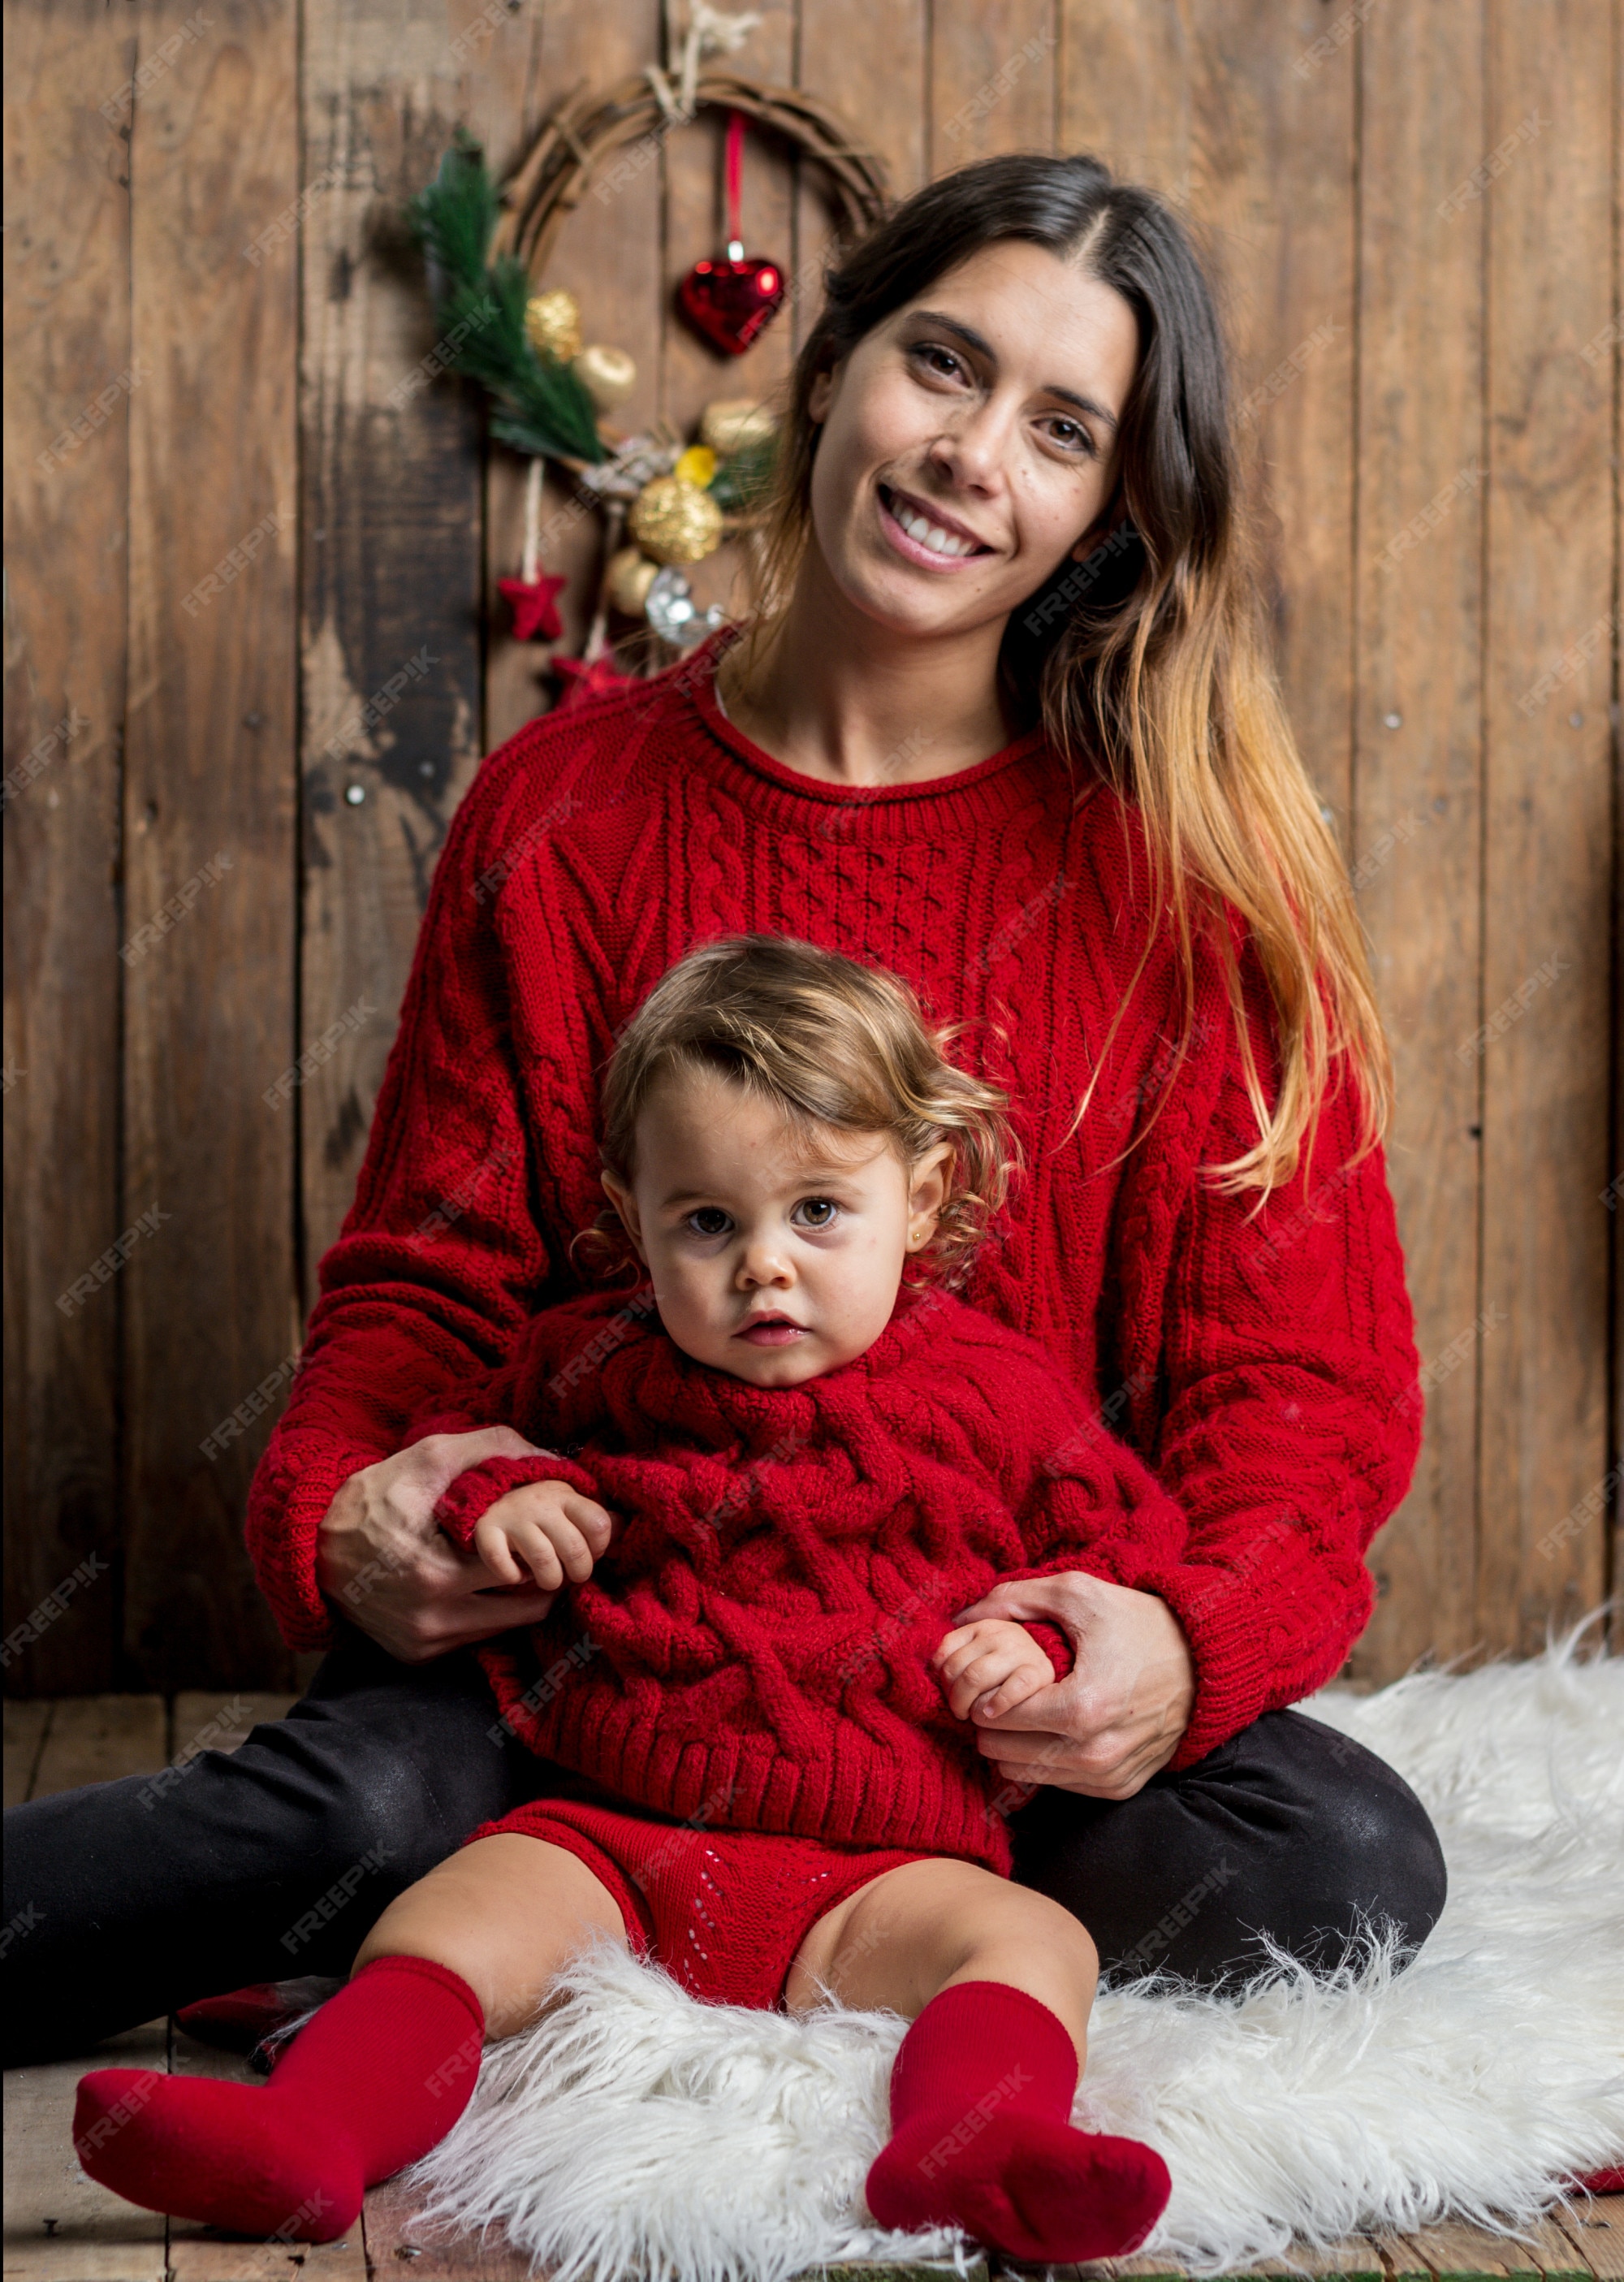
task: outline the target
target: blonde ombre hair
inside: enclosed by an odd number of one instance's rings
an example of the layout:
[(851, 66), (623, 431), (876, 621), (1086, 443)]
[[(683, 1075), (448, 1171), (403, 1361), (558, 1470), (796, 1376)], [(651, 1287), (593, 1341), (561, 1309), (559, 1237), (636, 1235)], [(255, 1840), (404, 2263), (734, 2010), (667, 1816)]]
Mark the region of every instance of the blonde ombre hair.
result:
[[(952, 1142), (944, 1198), (932, 1237), (917, 1255), (922, 1275), (956, 1287), (1006, 1195), (1009, 1176), (1021, 1168), (1021, 1147), (1006, 1117), (1007, 1093), (954, 1066), (944, 1051), (964, 1025), (930, 1026), (912, 988), (895, 974), (794, 937), (757, 933), (717, 939), (696, 947), (666, 971), (627, 1023), (610, 1058), (602, 1082), (601, 1164), (628, 1188), (637, 1177), (637, 1121), (657, 1085), (688, 1072), (712, 1069), (782, 1114), (791, 1148), (807, 1160), (822, 1153), (833, 1136), (884, 1137), (907, 1173), (936, 1144)], [(616, 1268), (640, 1267), (618, 1215), (610, 1205), (574, 1238)]]
[[(812, 533), (811, 479), (818, 429), (806, 410), (813, 379), (939, 277), (991, 242), (1013, 237), (1040, 244), (1121, 293), (1138, 316), (1142, 354), (1119, 425), (1120, 472), (1107, 537), (1083, 564), (1069, 559), (1011, 616), (999, 655), (999, 685), (1012, 714), (1024, 725), (1040, 720), (1075, 780), (1079, 762), (1107, 781), (1140, 819), (1153, 892), (1150, 924), (1135, 982), (1169, 912), (1178, 953), (1185, 1021), (1168, 1088), (1188, 1049), (1198, 936), (1218, 959), (1260, 1138), (1244, 1155), (1208, 1170), (1224, 1193), (1270, 1190), (1293, 1179), (1305, 1140), (1309, 1154), (1334, 1064), (1346, 1059), (1361, 1081), (1357, 1162), (1385, 1137), (1394, 1107), (1392, 1065), (1350, 877), (1293, 738), (1265, 637), (1254, 541), (1243, 507), (1223, 332), (1201, 264), (1179, 216), (1150, 190), (1118, 182), (1093, 158), (1015, 154), (985, 159), (938, 179), (901, 204), (837, 260), (826, 276), (826, 302), (794, 365), (758, 558), (759, 602), (727, 667), (747, 690), (781, 618)], [(1247, 1035), (1239, 957), (1224, 904), (1246, 923), (1272, 1000), (1278, 1083), (1271, 1114)], [(1106, 1060), (1105, 1050), (1070, 1129), (1084, 1115)]]

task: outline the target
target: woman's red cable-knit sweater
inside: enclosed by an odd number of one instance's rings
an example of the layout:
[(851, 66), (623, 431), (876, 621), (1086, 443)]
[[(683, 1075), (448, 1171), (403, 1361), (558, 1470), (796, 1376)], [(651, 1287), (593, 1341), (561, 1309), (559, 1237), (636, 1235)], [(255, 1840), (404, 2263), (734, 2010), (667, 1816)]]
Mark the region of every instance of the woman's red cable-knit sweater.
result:
[[(1164, 1598), (1185, 1628), (1196, 1671), (1196, 1703), (1175, 1768), (1333, 1676), (1369, 1618), (1374, 1590), (1362, 1556), (1410, 1481), (1423, 1411), (1403, 1262), (1380, 1148), (1348, 1173), (1357, 1123), (1351, 1084), (1334, 1083), (1313, 1153), (1254, 1219), (1257, 1191), (1224, 1198), (1200, 1171), (1244, 1154), (1258, 1137), (1216, 961), (1200, 960), (1188, 1053), (1177, 1063), (1176, 953), (1165, 922), (1145, 960), (1148, 871), (1134, 812), (1105, 784), (1072, 785), (1038, 730), (952, 776), (857, 790), (805, 777), (760, 750), (721, 714), (712, 684), (727, 629), (665, 675), (532, 722), (486, 760), (456, 812), (439, 858), (353, 1204), (326, 1254), (290, 1401), (253, 1477), (246, 1517), (250, 1553), (290, 1647), (326, 1647), (335, 1636), (315, 1565), (318, 1525), (346, 1478), (401, 1448), (403, 1422), (512, 1349), (528, 1317), (583, 1288), (565, 1247), (599, 1211), (597, 1080), (618, 1031), (663, 972), (697, 941), (750, 930), (796, 935), (902, 974), (936, 1021), (964, 1021), (955, 1057), (1011, 1091), (1027, 1167), (960, 1296), (1039, 1341), (1150, 1466), (1186, 1517), (1185, 1542), (1124, 1581)], [(1241, 966), (1252, 1050), (1270, 1101), (1278, 1081), (1265, 982), (1248, 943)]]
[[(789, 1388), (763, 1388), (693, 1359), (668, 1337), (646, 1285), (630, 1294), (594, 1292), (543, 1313), (507, 1363), (408, 1427), (408, 1440), (504, 1421), (563, 1446), (536, 1457), (487, 1460), (458, 1477), (436, 1510), (442, 1526), (464, 1547), (490, 1503), (517, 1484), (556, 1478), (604, 1504), (624, 1525), (589, 1580), (560, 1594), (545, 1622), (478, 1651), (503, 1717), (531, 1749), (637, 1805), (718, 1826), (958, 1854), (1009, 1872), (1009, 1838), (973, 1727), (954, 1717), (929, 1659), (961, 1611), (998, 1581), (1082, 1569), (1115, 1580), (1177, 1559), (1185, 1517), (1139, 1459), (1092, 1421), (1087, 1402), (1036, 1342), (938, 1288), (905, 1287), (881, 1337), (846, 1366)], [(1034, 1624), (1058, 1675), (1071, 1668), (1064, 1635)]]

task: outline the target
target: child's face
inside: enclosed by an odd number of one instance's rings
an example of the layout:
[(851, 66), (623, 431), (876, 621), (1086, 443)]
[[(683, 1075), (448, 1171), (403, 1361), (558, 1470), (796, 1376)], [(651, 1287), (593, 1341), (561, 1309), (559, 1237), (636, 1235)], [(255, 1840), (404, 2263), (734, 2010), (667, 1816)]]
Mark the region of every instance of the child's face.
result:
[[(864, 1353), (883, 1331), (892, 1313), (905, 1257), (929, 1241), (944, 1196), (952, 1143), (942, 1142), (919, 1160), (911, 1179), (891, 1144), (876, 1137), (828, 1132), (812, 1167), (797, 1159), (780, 1113), (716, 1071), (703, 1070), (665, 1079), (647, 1100), (637, 1128), (638, 1176), (630, 1191), (608, 1172), (601, 1176), (652, 1280), (662, 1323), (672, 1339), (693, 1358), (765, 1387), (790, 1386), (836, 1369)], [(762, 1317), (776, 1316), (795, 1328), (751, 1331)]]

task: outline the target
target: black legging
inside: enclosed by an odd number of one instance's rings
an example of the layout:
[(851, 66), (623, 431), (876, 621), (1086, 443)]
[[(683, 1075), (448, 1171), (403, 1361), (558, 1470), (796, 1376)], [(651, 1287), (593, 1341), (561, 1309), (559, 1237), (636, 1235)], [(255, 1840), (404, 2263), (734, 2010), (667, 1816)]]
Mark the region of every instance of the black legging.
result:
[[(82, 2054), (118, 2030), (252, 1982), (346, 1974), (361, 1941), (391, 1899), (456, 1849), (470, 1829), (550, 1789), (551, 1771), (499, 1727), (490, 1688), (470, 1649), (408, 1667), (340, 1620), (340, 1642), (324, 1659), (307, 1694), (283, 1719), (257, 1725), (234, 1754), (209, 1749), (163, 1777), (128, 1776), (10, 1809), (5, 1817), (5, 2065)], [(1082, 1919), (1118, 1977), (1162, 1968), (1219, 1987), (1262, 1963), (1261, 1931), (1317, 1969), (1335, 1963), (1362, 1917), (1393, 1923), (1417, 1946), (1437, 1921), (1447, 1886), (1441, 1849), (1420, 1801), (1382, 1760), (1321, 1723), (1290, 1712), (1270, 1713), (1181, 1774), (1159, 1774), (1129, 1801), (1111, 1804), (1047, 1788), (1012, 1820), (1018, 1879), (1056, 1898)]]

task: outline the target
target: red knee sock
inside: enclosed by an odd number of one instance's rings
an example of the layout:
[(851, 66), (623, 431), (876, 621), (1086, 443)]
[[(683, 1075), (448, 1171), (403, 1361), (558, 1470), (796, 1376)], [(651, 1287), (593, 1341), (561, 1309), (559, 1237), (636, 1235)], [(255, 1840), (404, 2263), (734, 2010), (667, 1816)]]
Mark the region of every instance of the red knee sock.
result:
[(1143, 2240), (1167, 2202), (1171, 2182), (1157, 2152), (1134, 2140), (1076, 2131), (1068, 2122), (1077, 2078), (1076, 2047), (1060, 2018), (1034, 1998), (1002, 1982), (977, 1981), (951, 1984), (929, 2002), (909, 2029), (894, 2063), (890, 2091), (892, 2137), (868, 2172), (867, 2205), (880, 2224), (899, 2230), (955, 2224), (989, 2247), (1024, 2259), (1084, 2260), (1130, 2253)]
[(393, 1953), (374, 1959), (330, 1999), (282, 2053), (265, 2086), (127, 2069), (93, 2070), (79, 2081), (74, 2130), (74, 2146), (86, 2173), (136, 2204), (240, 2232), (316, 2242), (335, 2239), (358, 2218), (364, 2190), (423, 2154), (447, 2135), (466, 2105), (477, 2076), (484, 2029), (484, 2011), (473, 1990), (451, 1968), (416, 1956)]

